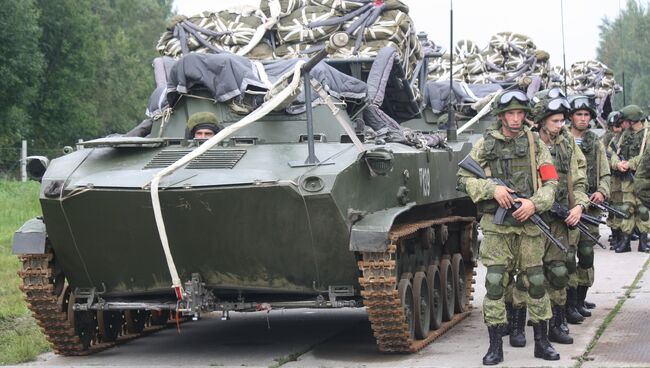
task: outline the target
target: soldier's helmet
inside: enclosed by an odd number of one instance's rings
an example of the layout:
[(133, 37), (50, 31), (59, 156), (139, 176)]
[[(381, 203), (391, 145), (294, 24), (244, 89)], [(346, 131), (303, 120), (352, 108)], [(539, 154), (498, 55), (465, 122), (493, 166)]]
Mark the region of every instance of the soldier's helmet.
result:
[(591, 116), (591, 119), (595, 119), (597, 116), (597, 112), (595, 108), (592, 104), (588, 96), (580, 95), (568, 96), (568, 100), (570, 107), (569, 115), (581, 110), (587, 110)]
[(538, 100), (535, 104), (533, 108), (531, 113), (533, 121), (538, 124), (546, 118), (552, 115), (560, 113), (566, 118), (571, 108), (568, 101), (563, 97), (549, 98), (551, 97), (545, 97)]
[(530, 112), (529, 100), (525, 93), (519, 90), (511, 90), (499, 93), (494, 100), (492, 104), (492, 108), (495, 114), (500, 114), (509, 111), (518, 109), (526, 112)]
[(531, 105), (533, 106), (543, 99), (553, 99), (562, 97), (566, 99), (566, 95), (562, 89), (558, 87), (553, 87), (553, 88), (541, 90), (537, 92), (534, 96), (531, 101)]
[(631, 121), (636, 122), (640, 121), (644, 119), (645, 115), (642, 109), (637, 105), (628, 105), (621, 109), (620, 111), (622, 115), (622, 120), (627, 120)]
[(188, 120), (187, 124), (187, 128), (188, 134), (187, 138), (193, 138), (196, 131), (200, 129), (211, 129), (216, 135), (222, 128), (217, 117), (214, 113), (210, 112), (198, 112), (191, 115)]
[(611, 127), (614, 126), (619, 126), (621, 121), (622, 121), (622, 115), (620, 111), (613, 111), (611, 112), (610, 112), (607, 118), (607, 125)]

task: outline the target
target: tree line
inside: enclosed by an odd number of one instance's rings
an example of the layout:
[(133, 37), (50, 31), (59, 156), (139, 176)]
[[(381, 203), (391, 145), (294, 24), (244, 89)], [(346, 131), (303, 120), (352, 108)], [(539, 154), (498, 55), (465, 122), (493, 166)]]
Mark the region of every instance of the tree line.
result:
[(0, 0), (0, 78), (3, 82), (0, 91), (0, 145), (3, 149), (0, 159), (0, 173), (16, 166), (21, 140), (26, 139), (30, 147), (36, 150), (58, 150), (65, 145), (73, 145), (79, 138), (90, 139), (113, 133), (127, 131), (143, 119), (147, 99), (154, 87), (151, 62), (157, 55), (155, 45), (172, 15), (172, 0)]
[(624, 93), (619, 93), (615, 98), (615, 108), (619, 109), (628, 104), (637, 104), (648, 113), (650, 100), (650, 37), (650, 13), (646, 7), (634, 0), (628, 0), (625, 7), (615, 19), (611, 20), (604, 18), (600, 27), (600, 40), (597, 52), (598, 58), (614, 71), (616, 81), (624, 87)]

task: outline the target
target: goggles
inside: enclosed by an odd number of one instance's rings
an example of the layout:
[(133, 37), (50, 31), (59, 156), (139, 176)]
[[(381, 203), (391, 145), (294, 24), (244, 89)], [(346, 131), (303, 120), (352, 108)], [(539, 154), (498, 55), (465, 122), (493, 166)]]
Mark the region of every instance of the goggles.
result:
[(555, 88), (551, 88), (548, 92), (548, 98), (554, 99), (559, 97), (563, 97), (566, 98), (566, 94), (565, 93), (562, 89), (558, 87), (553, 87)]
[(559, 112), (562, 110), (570, 110), (570, 106), (567, 100), (563, 98), (556, 98), (547, 102), (546, 107), (546, 111)]
[(618, 123), (621, 119), (623, 114), (618, 111), (614, 111), (616, 112), (611, 113), (609, 117), (608, 116), (608, 121), (607, 121), (609, 125), (614, 125)]
[(589, 109), (591, 109), (591, 105), (589, 99), (585, 97), (575, 98), (571, 103), (572, 107), (572, 110)]
[(512, 90), (514, 91), (509, 91), (502, 94), (500, 97), (498, 102), (499, 106), (505, 106), (511, 103), (513, 99), (518, 101), (523, 104), (527, 104), (529, 100), (525, 93), (521, 91), (517, 90)]

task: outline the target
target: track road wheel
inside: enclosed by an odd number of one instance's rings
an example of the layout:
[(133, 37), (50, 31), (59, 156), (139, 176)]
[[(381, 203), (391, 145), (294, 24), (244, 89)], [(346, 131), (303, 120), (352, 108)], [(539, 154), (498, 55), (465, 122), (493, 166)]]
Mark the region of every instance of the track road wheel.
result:
[(413, 313), (414, 317), (414, 326), (416, 339), (425, 339), (428, 335), (430, 324), (430, 308), (431, 304), (430, 291), (426, 275), (424, 272), (420, 271), (415, 274), (413, 281), (413, 293), (414, 309)]
[(437, 265), (430, 265), (427, 270), (427, 279), (431, 297), (430, 310), (430, 330), (436, 330), (441, 327), (443, 313), (441, 283), (439, 270)]
[(454, 296), (453, 273), (452, 267), (449, 258), (443, 258), (440, 263), (440, 269), (439, 267), (442, 295), (442, 306), (443, 321), (450, 321), (453, 317), (455, 308), (454, 304)]
[(409, 335), (413, 339), (415, 335), (414, 312), (414, 303), (412, 287), (410, 280), (407, 278), (402, 278), (399, 283), (398, 288), (398, 292), (408, 327)]
[(169, 321), (170, 315), (170, 310), (162, 310), (158, 311), (154, 310), (150, 312), (151, 314), (151, 324), (154, 325), (164, 325)]
[(144, 329), (146, 322), (148, 316), (145, 310), (126, 310), (124, 313), (126, 323), (127, 333), (140, 333)]
[(102, 342), (111, 342), (116, 340), (122, 330), (123, 322), (122, 313), (118, 311), (97, 311), (97, 321), (98, 327), (99, 337)]
[(92, 344), (97, 342), (97, 337), (96, 333), (97, 329), (97, 322), (95, 318), (95, 313), (90, 311), (74, 311), (73, 305), (78, 302), (76, 297), (69, 287), (65, 293), (69, 293), (67, 297), (67, 310), (68, 320), (74, 328), (76, 334), (79, 338), (84, 350), (88, 350)]
[(464, 263), (461, 254), (457, 253), (452, 256), (453, 281), (455, 308), (455, 312), (458, 313), (464, 312), (467, 302), (467, 294), (465, 278), (466, 276)]

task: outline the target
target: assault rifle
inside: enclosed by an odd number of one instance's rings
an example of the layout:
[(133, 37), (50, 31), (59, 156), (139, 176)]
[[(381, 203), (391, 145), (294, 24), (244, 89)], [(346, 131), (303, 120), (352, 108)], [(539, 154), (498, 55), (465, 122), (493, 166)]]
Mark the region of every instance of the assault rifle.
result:
[[(605, 249), (605, 246), (599, 242), (599, 239), (594, 236), (590, 233), (588, 228), (585, 222), (596, 226), (600, 224), (605, 224), (605, 222), (597, 218), (583, 213), (579, 222), (575, 226), (581, 233), (585, 235), (600, 246), (601, 248)], [(569, 209), (558, 202), (554, 202), (550, 211), (550, 212), (557, 217), (564, 220), (568, 217), (569, 213)]]
[[(477, 177), (483, 179), (487, 179), (491, 180), (498, 185), (501, 185), (510, 188), (504, 181), (498, 178), (488, 177), (482, 167), (468, 154), (464, 159), (459, 162), (458, 166), (468, 171)], [(537, 226), (548, 239), (565, 253), (568, 251), (567, 247), (559, 240), (553, 236), (549, 226), (542, 218), (539, 214), (535, 213), (527, 219)], [(495, 214), (494, 223), (501, 225), (507, 213), (507, 209), (499, 207)], [(513, 199), (526, 198), (514, 192), (510, 194)], [(514, 202), (513, 207), (518, 210), (521, 206), (521, 202)]]
[(590, 200), (590, 206), (600, 209), (602, 211), (606, 211), (611, 214), (627, 219), (630, 217), (629, 214), (623, 212), (617, 209), (612, 206), (607, 202), (605, 202), (597, 203)]
[[(622, 172), (618, 170), (614, 170), (613, 176), (614, 174), (624, 180), (634, 180), (635, 175), (633, 171), (631, 170), (625, 171), (627, 172)], [(613, 139), (610, 143), (610, 145), (614, 151), (618, 151), (618, 149), (617, 144), (613, 142)], [(617, 154), (618, 156), (622, 161), (626, 161), (626, 159), (623, 155), (619, 154)]]

